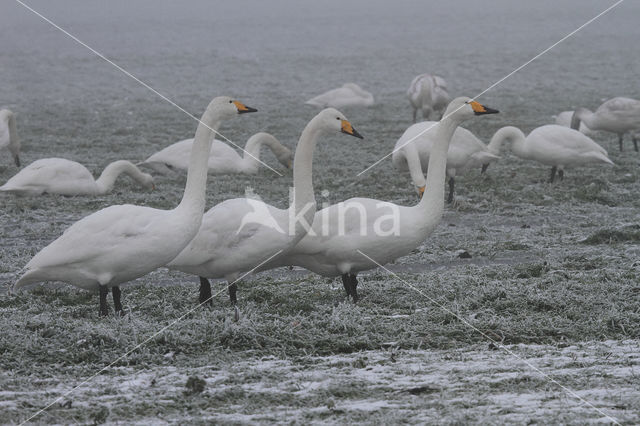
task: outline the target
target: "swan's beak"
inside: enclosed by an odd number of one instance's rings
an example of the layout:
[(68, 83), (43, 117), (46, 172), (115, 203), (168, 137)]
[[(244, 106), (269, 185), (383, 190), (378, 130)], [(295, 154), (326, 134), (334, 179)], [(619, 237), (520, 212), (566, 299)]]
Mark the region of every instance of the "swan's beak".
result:
[(469, 104), (472, 108), (475, 114), (475, 115), (479, 115), (492, 114), (499, 113), (499, 111), (485, 106), (476, 101), (470, 101)]
[(233, 102), (237, 109), (239, 114), (254, 112), (257, 112), (257, 109), (249, 107), (238, 101), (233, 101)]
[(341, 132), (354, 136), (358, 138), (363, 139), (363, 136), (358, 133), (352, 126), (350, 122), (346, 120), (342, 120), (341, 123)]
[(424, 194), (426, 187), (427, 186), (421, 186), (423, 187), (419, 187), (416, 189), (418, 194), (419, 198), (423, 198), (422, 197)]

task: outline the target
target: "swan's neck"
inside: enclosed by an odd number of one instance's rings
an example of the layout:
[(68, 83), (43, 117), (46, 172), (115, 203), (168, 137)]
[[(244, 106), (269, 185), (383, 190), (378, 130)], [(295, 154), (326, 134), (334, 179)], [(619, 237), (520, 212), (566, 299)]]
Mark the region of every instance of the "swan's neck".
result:
[[(290, 207), (293, 211), (293, 217), (298, 218), (295, 224), (295, 236), (304, 236), (308, 229), (305, 225), (311, 225), (316, 211), (316, 203), (313, 186), (312, 177), (312, 164), (313, 154), (317, 140), (322, 132), (320, 118), (316, 117), (309, 122), (303, 131), (301, 135), (295, 151), (293, 174), (293, 182), (294, 186), (293, 197)], [(299, 216), (307, 222), (301, 224)]]
[(413, 182), (416, 187), (421, 188), (426, 185), (426, 181), (423, 172), (420, 159), (415, 140), (406, 144), (403, 148), (407, 163), (408, 168)]
[(275, 137), (267, 133), (260, 132), (250, 137), (245, 146), (243, 160), (243, 167), (246, 169), (256, 170), (259, 166), (261, 149), (262, 145), (267, 146), (277, 157), (280, 152), (279, 148), (282, 147)]
[(197, 128), (190, 155), (186, 185), (183, 197), (177, 209), (202, 216), (204, 211), (208, 162), (214, 132), (220, 127), (221, 120), (218, 114), (209, 106), (204, 113)]
[(137, 167), (130, 162), (125, 160), (120, 160), (111, 163), (105, 168), (100, 176), (96, 181), (96, 185), (98, 189), (98, 194), (104, 194), (112, 190), (118, 176), (123, 173), (126, 174), (132, 178), (138, 183), (143, 184), (144, 180), (144, 175)]
[(580, 124), (582, 122), (590, 129), (595, 130), (597, 127), (596, 118), (593, 112), (585, 108), (581, 108), (576, 110), (572, 116), (571, 124), (570, 127), (576, 130), (579, 130)]
[(526, 138), (523, 132), (518, 128), (511, 126), (507, 126), (498, 130), (493, 136), (488, 146), (489, 151), (495, 155), (499, 155), (502, 144), (506, 141), (511, 141), (511, 149), (518, 157), (526, 158), (527, 154), (525, 143), (524, 144)]
[(460, 122), (452, 117), (445, 117), (435, 127), (435, 142), (432, 147), (430, 154), (426, 179), (426, 189), (418, 205), (419, 209), (425, 212), (429, 212), (430, 218), (435, 218), (439, 221), (444, 208), (444, 191), (445, 183), (447, 154), (450, 142), (453, 135)]

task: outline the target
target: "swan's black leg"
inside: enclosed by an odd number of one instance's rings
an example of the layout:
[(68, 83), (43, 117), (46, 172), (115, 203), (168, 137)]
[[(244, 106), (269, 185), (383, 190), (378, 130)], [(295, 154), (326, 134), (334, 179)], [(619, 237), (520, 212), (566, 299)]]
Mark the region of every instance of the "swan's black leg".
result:
[(208, 304), (212, 307), (212, 299), (211, 286), (209, 281), (207, 278), (200, 276), (199, 300), (199, 304)]
[(455, 181), (454, 177), (451, 177), (449, 180), (449, 192), (447, 200), (448, 203), (452, 203), (453, 202), (454, 194), (454, 189)]
[(351, 291), (351, 295), (355, 304), (358, 300), (357, 287), (358, 282), (356, 276), (356, 274), (350, 274)]
[(632, 140), (633, 140), (634, 148), (635, 151), (638, 152), (639, 152), (638, 143), (638, 139), (634, 136)]
[(557, 169), (556, 165), (551, 168), (551, 173), (549, 182), (552, 183), (554, 182)]
[(344, 288), (347, 294), (347, 296), (350, 296), (351, 294), (351, 282), (350, 275), (348, 274), (344, 274), (341, 276)]
[(488, 168), (489, 164), (487, 163), (482, 165), (481, 174), (484, 174)]
[(237, 289), (237, 284), (234, 280), (234, 282), (228, 285), (228, 291), (230, 299), (231, 304), (235, 306), (236, 304), (237, 306), (237, 295), (236, 297)]
[(620, 151), (623, 151), (623, 135), (619, 135), (619, 147)]
[(104, 285), (99, 285), (100, 310), (100, 316), (107, 316), (108, 314), (107, 297), (108, 292), (108, 288)]
[(114, 303), (114, 307), (116, 315), (124, 316), (124, 314), (121, 302), (121, 291), (119, 287), (120, 286), (113, 286), (111, 292), (112, 290), (112, 295)]
[(558, 172), (558, 174), (560, 181), (563, 181), (564, 176), (564, 172), (563, 169), (560, 169)]

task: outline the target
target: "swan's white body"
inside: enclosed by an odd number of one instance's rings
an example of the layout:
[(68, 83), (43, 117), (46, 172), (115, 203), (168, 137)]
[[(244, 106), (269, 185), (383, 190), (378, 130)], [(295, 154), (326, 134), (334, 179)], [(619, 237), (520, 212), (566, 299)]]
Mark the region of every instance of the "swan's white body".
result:
[(321, 135), (332, 130), (349, 132), (357, 136), (350, 125), (345, 130), (344, 115), (332, 108), (327, 108), (311, 120), (302, 133), (296, 149), (294, 165), (294, 197), (288, 209), (280, 209), (255, 199), (241, 198), (228, 200), (215, 206), (204, 215), (203, 222), (198, 234), (176, 259), (169, 263), (169, 268), (210, 278), (225, 278), (232, 283), (240, 275), (251, 271), (280, 253), (284, 253), (296, 244), (307, 232), (316, 212), (316, 204), (312, 183), (312, 158), (316, 142)]
[(503, 142), (511, 140), (511, 151), (520, 158), (533, 160), (563, 171), (565, 167), (572, 167), (595, 163), (613, 165), (612, 161), (608, 158), (607, 151), (587, 136), (576, 130), (558, 125), (546, 125), (534, 129), (526, 138), (522, 131), (515, 127), (509, 126), (499, 129), (493, 136), (490, 144), (495, 146), (498, 151)]
[[(485, 108), (476, 102), (467, 105), (468, 98), (456, 98), (447, 109), (448, 116), (438, 123), (434, 130), (436, 142), (432, 148), (427, 175), (427, 185), (422, 198), (417, 205), (408, 207), (369, 198), (354, 198), (323, 209), (316, 213), (312, 229), (290, 252), (277, 261), (264, 268), (289, 265), (301, 266), (323, 276), (351, 276), (355, 277), (358, 272), (375, 268), (409, 253), (423, 242), (434, 230), (440, 221), (444, 206), (444, 184), (447, 153), (450, 141), (458, 125), (476, 114), (496, 112)], [(482, 112), (474, 112), (476, 108), (482, 108)]]
[(128, 205), (111, 206), (85, 217), (71, 226), (58, 238), (33, 257), (25, 267), (26, 271), (14, 285), (14, 289), (21, 289), (42, 281), (61, 281), (89, 290), (101, 290), (101, 313), (106, 315), (106, 301), (103, 309), (103, 294), (107, 289), (132, 280), (165, 265), (178, 255), (196, 234), (200, 226), (205, 205), (206, 163), (214, 130), (218, 128), (222, 120), (230, 118), (239, 112), (252, 110), (226, 97), (217, 97), (209, 104), (197, 129), (185, 190), (181, 203), (174, 210), (163, 210), (140, 206)]
[(0, 150), (6, 149), (10, 152), (17, 167), (20, 167), (20, 160), (19, 156), (20, 150), (20, 142), (17, 135), (15, 116), (12, 111), (3, 108), (0, 112)]
[(440, 119), (443, 112), (449, 103), (450, 99), (447, 89), (446, 81), (442, 77), (425, 73), (415, 77), (412, 81), (407, 92), (413, 111), (413, 122), (416, 122), (417, 111), (420, 110), (425, 120), (433, 120)]
[[(260, 168), (260, 153), (262, 145), (267, 146), (281, 163), (287, 167), (291, 168), (292, 155), (291, 151), (270, 134), (261, 132), (249, 137), (244, 149), (244, 155), (240, 156), (235, 149), (219, 140), (213, 140), (208, 162), (208, 174), (230, 174), (234, 173), (255, 174)], [(139, 165), (148, 166), (160, 173), (169, 173), (173, 170), (184, 170), (188, 168), (191, 149), (193, 144), (193, 138), (183, 140), (175, 143), (152, 155)]]
[(593, 112), (585, 108), (580, 108), (575, 111), (571, 125), (572, 128), (579, 128), (580, 123), (586, 124), (589, 129), (596, 131), (600, 130), (617, 134), (619, 138), (620, 150), (622, 150), (622, 141), (624, 134), (631, 132), (633, 139), (636, 151), (638, 151), (637, 137), (634, 133), (640, 129), (640, 101), (633, 99), (622, 97), (618, 97), (607, 100), (602, 104)]
[[(431, 151), (436, 140), (435, 127), (438, 122), (428, 121), (423, 121), (410, 126), (397, 141), (392, 156), (392, 162), (396, 169), (403, 171), (409, 170), (413, 183), (419, 191), (423, 191), (426, 184), (423, 172), (427, 171)], [(447, 154), (446, 171), (446, 176), (450, 179), (465, 173), (468, 169), (488, 164), (500, 158), (497, 152), (493, 152), (470, 131), (462, 127), (458, 127), (453, 134)]]
[[(555, 124), (570, 128), (574, 111), (563, 111), (555, 116)], [(581, 122), (579, 126), (579, 131), (584, 134), (590, 137), (594, 136), (596, 132), (588, 128), (584, 122)]]
[(153, 179), (151, 175), (142, 172), (130, 162), (125, 160), (119, 160), (108, 165), (96, 181), (93, 176), (86, 167), (74, 161), (60, 158), (48, 158), (35, 161), (23, 169), (0, 187), (0, 191), (9, 192), (21, 196), (33, 196), (45, 193), (67, 195), (96, 195), (105, 194), (111, 191), (118, 176), (123, 173), (128, 175), (141, 186), (149, 189), (153, 188)]
[(352, 83), (345, 83), (342, 87), (330, 90), (305, 102), (307, 104), (319, 107), (326, 107), (341, 108), (351, 106), (372, 106), (374, 103), (374, 98), (372, 94), (366, 91), (356, 84)]

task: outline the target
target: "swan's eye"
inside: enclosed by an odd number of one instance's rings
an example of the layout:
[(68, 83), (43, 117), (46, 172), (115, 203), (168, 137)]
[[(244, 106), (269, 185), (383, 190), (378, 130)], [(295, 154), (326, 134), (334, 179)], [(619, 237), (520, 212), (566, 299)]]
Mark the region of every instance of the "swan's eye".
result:
[(337, 120), (340, 120), (340, 117), (336, 117)]
[(229, 103), (233, 103), (232, 99), (231, 101), (230, 99)]

